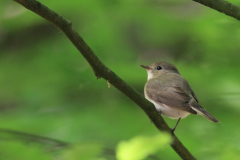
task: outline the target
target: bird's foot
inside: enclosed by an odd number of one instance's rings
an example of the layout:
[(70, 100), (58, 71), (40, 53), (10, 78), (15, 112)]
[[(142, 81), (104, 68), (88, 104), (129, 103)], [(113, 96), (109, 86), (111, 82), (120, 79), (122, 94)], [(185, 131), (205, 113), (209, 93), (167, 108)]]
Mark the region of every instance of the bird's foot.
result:
[(171, 129), (171, 132), (173, 136), (174, 134), (175, 128)]

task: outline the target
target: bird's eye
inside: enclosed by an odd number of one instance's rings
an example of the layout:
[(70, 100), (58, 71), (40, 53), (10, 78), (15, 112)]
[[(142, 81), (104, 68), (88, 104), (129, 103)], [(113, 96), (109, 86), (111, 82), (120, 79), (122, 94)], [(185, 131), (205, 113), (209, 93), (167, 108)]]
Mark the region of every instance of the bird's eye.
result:
[(157, 66), (157, 70), (161, 70), (163, 68), (161, 66)]

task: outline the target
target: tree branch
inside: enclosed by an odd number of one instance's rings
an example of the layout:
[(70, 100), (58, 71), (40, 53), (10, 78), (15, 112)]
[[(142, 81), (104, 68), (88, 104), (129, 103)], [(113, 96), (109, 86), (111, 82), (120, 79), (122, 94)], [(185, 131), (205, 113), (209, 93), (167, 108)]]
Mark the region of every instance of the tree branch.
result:
[[(70, 145), (70, 144), (67, 143), (56, 139), (40, 136), (28, 133), (17, 131), (12, 130), (3, 128), (0, 128), (0, 133), (5, 133), (10, 135), (14, 135), (15, 137), (19, 137), (19, 139), (29, 142), (35, 142), (49, 144), (53, 145), (55, 147), (66, 147)], [(1, 137), (1, 141), (2, 140), (5, 138)]]
[[(139, 93), (125, 82), (112, 71), (108, 68), (102, 63), (91, 49), (85, 42), (82, 38), (72, 27), (72, 23), (48, 8), (39, 2), (35, 0), (13, 0), (30, 10), (34, 12), (45, 19), (51, 22), (62, 30), (64, 33), (80, 52), (88, 62), (92, 68), (97, 78), (101, 78), (102, 77), (118, 89), (139, 106), (141, 107), (151, 120), (159, 130), (164, 131), (171, 133), (171, 130), (163, 119), (156, 110), (153, 104), (148, 101)], [(173, 142), (171, 146), (175, 151), (182, 159), (189, 160), (196, 160), (191, 154), (179, 140), (174, 134), (173, 136)]]
[(240, 7), (236, 5), (235, 5), (223, 0), (192, 0), (194, 1), (202, 4), (218, 11), (234, 18), (238, 20), (240, 20)]

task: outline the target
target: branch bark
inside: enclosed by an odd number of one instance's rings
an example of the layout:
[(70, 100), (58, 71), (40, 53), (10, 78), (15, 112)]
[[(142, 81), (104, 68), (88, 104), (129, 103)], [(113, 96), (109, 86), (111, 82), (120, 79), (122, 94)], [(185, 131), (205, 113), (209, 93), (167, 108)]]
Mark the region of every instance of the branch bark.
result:
[[(77, 32), (72, 28), (72, 23), (56, 13), (45, 6), (39, 2), (35, 0), (13, 0), (15, 1), (23, 6), (28, 9), (32, 11), (45, 19), (51, 22), (55, 25), (61, 29), (68, 38), (80, 52), (88, 62), (92, 68), (97, 78), (103, 78), (114, 86), (123, 93), (140, 107), (141, 107), (151, 120), (158, 129), (162, 131), (166, 131), (171, 133), (171, 130), (163, 119), (156, 110), (153, 104), (148, 101), (139, 93), (125, 82), (112, 71), (101, 62), (96, 55)], [(189, 160), (195, 160), (194, 156), (189, 152), (186, 148), (174, 134), (173, 137), (173, 142), (171, 146), (175, 151), (182, 159)]]
[(227, 15), (232, 17), (238, 20), (240, 20), (240, 7), (236, 5), (235, 5), (223, 0), (192, 0), (194, 1), (202, 4), (206, 6), (216, 10)]

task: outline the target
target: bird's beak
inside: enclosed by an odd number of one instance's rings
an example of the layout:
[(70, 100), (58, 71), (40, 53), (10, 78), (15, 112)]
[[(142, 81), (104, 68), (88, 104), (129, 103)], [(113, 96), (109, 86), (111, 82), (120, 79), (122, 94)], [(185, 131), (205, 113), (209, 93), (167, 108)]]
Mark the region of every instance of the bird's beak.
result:
[(148, 66), (140, 65), (142, 67), (147, 70), (152, 69)]

